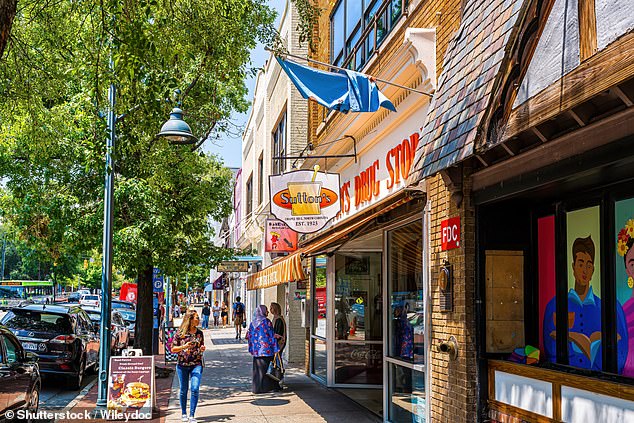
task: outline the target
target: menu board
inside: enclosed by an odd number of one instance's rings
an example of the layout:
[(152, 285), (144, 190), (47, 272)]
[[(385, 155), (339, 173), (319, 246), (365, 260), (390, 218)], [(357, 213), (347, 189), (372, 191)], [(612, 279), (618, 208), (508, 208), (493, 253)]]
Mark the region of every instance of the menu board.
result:
[(124, 419), (146, 419), (150, 418), (156, 401), (155, 395), (154, 356), (138, 356), (136, 357), (111, 357), (108, 384), (108, 410), (114, 411)]

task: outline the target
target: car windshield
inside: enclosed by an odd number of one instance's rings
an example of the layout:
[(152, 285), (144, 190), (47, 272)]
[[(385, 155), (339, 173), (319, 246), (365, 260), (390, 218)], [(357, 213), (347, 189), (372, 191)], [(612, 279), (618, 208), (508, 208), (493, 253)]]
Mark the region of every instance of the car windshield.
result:
[(87, 295), (83, 297), (85, 298), (83, 299), (88, 300), (98, 300), (98, 296), (96, 295)]
[(132, 303), (118, 302), (112, 302), (112, 308), (115, 309), (125, 309), (134, 310), (134, 307)]
[(2, 320), (2, 323), (11, 329), (18, 330), (23, 330), (40, 332), (61, 333), (72, 333), (72, 327), (68, 316), (59, 314), (36, 311), (22, 310), (10, 310)]

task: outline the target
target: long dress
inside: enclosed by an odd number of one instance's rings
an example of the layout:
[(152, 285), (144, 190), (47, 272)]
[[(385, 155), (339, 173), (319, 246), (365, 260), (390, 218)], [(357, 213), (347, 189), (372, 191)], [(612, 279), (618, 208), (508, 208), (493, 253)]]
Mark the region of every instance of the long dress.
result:
[(271, 321), (266, 317), (255, 326), (252, 322), (247, 333), (248, 347), (249, 351), (253, 357), (253, 367), (252, 392), (256, 394), (270, 392), (279, 389), (279, 384), (272, 379), (266, 376), (268, 368), (274, 356), (279, 350), (276, 339), (274, 337), (274, 330)]

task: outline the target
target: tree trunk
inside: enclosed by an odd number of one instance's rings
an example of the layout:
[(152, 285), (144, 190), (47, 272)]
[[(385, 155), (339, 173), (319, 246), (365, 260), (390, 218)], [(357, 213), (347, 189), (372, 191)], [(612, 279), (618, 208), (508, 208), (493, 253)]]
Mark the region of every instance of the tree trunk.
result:
[(0, 59), (2, 56), (10, 36), (13, 21), (15, 17), (17, 8), (17, 0), (0, 0)]
[(153, 274), (153, 267), (151, 264), (140, 269), (137, 279), (137, 303), (134, 348), (138, 348), (142, 349), (144, 355), (152, 355), (153, 317), (153, 286), (152, 282)]

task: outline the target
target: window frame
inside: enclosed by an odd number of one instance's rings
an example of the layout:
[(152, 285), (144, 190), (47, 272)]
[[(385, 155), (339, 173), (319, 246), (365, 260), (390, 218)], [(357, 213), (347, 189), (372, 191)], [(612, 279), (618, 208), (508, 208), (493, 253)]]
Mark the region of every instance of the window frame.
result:
[(286, 155), (288, 136), (288, 117), (286, 109), (284, 109), (279, 118), (271, 135), (272, 137), (272, 149), (271, 147), (272, 154), (271, 159), (272, 161), (271, 174), (275, 175), (284, 173), (286, 169), (286, 160), (282, 158)]
[(245, 184), (246, 205), (246, 215), (249, 216), (253, 211), (253, 173), (251, 173), (248, 178)]

